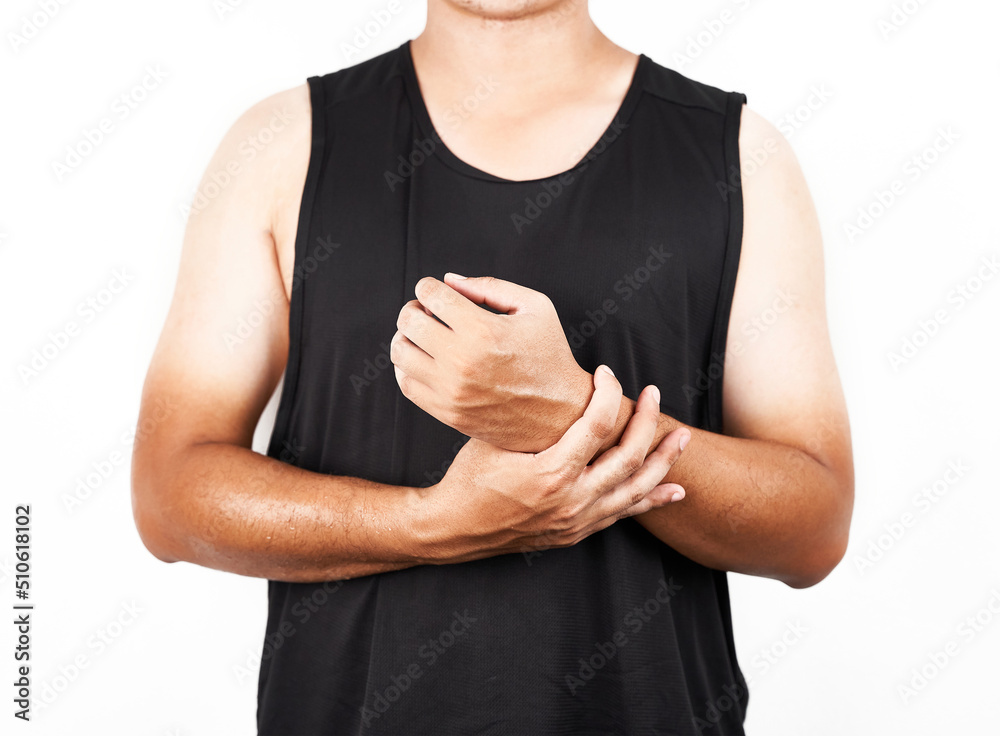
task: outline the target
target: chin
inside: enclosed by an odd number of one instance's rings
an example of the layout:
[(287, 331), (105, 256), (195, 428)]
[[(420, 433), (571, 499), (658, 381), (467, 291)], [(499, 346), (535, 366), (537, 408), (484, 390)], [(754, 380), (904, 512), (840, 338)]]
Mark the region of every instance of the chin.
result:
[(446, 3), (463, 12), (474, 15), (486, 20), (508, 21), (521, 19), (537, 15), (566, 6), (574, 6), (587, 0), (445, 0)]

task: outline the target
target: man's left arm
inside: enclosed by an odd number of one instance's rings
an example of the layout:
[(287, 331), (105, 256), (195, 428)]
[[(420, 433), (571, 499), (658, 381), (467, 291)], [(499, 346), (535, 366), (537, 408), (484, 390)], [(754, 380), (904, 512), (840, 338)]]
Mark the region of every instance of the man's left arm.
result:
[[(844, 556), (853, 506), (854, 474), (848, 415), (827, 328), (821, 234), (815, 209), (799, 165), (785, 137), (759, 116), (745, 109), (740, 134), (740, 151), (774, 151), (765, 163), (750, 170), (743, 166), (744, 236), (729, 325), (723, 376), (723, 435), (691, 428), (692, 442), (667, 477), (687, 489), (686, 501), (636, 517), (649, 531), (681, 553), (709, 567), (775, 578), (797, 588), (812, 585), (824, 578)], [(683, 425), (662, 414), (658, 438)], [(623, 400), (623, 413), (630, 409), (631, 401)]]
[[(769, 151), (768, 160), (751, 172), (743, 166), (744, 233), (729, 325), (723, 377), (723, 435), (689, 427), (664, 414), (653, 445), (670, 432), (684, 426), (691, 434), (690, 444), (665, 479), (685, 487), (686, 500), (634, 517), (654, 535), (684, 555), (708, 567), (774, 578), (794, 587), (806, 587), (822, 580), (844, 556), (853, 504), (853, 464), (847, 413), (826, 324), (822, 244), (816, 212), (797, 161), (785, 138), (760, 116), (744, 109), (740, 135), (741, 152)], [(511, 449), (536, 450), (546, 446), (580, 416), (592, 390), (590, 377), (573, 360), (551, 303), (539, 293), (491, 278), (462, 279), (449, 274), (443, 283), (427, 278), (418, 285), (418, 300), (404, 307), (392, 352), (400, 387), (412, 401), (460, 431)], [(634, 402), (626, 397), (608, 447), (614, 446), (633, 412)], [(512, 426), (529, 426), (529, 434), (515, 439), (508, 434)], [(557, 345), (539, 356), (538, 345)], [(484, 304), (504, 314), (489, 313), (478, 306)], [(551, 338), (558, 329), (562, 342)]]

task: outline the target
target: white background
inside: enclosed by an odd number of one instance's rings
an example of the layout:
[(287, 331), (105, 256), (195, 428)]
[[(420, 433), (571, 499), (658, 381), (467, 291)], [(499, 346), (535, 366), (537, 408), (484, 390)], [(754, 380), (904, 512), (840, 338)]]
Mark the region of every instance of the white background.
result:
[[(997, 79), (1000, 6), (984, 0), (908, 0), (912, 15), (888, 37), (878, 26), (894, 13), (890, 0), (702, 2), (599, 0), (591, 4), (597, 22), (614, 41), (703, 82), (748, 94), (749, 106), (776, 123), (798, 110), (802, 122), (788, 129), (814, 194), (824, 230), (831, 330), (850, 408), (857, 470), (857, 498), (850, 550), (842, 565), (820, 586), (799, 592), (775, 582), (732, 575), (733, 611), (740, 661), (752, 683), (747, 732), (758, 736), (858, 734), (996, 734), (997, 657), (1000, 640), (1000, 574), (996, 542), (999, 277), (975, 282), (981, 258), (1000, 255)], [(354, 56), (344, 49), (387, 2), (245, 1), (221, 16), (211, 0), (65, 2), (29, 42), (14, 48), (11, 38), (46, 3), (7, 0), (0, 15), (0, 161), (0, 294), (4, 304), (1, 376), (4, 495), (0, 515), (0, 595), (5, 611), (13, 601), (13, 506), (31, 502), (33, 513), (33, 671), (36, 702), (30, 726), (13, 720), (13, 626), (0, 626), (2, 733), (221, 736), (253, 734), (257, 664), (266, 609), (266, 582), (155, 560), (142, 546), (132, 523), (127, 462), (141, 384), (173, 287), (184, 224), (181, 212), (225, 129), (251, 104), (279, 90), (393, 48), (422, 30), (425, 4), (410, 2)], [(37, 374), (25, 380), (18, 371), (71, 320), (79, 321), (78, 304), (99, 295), (118, 269), (130, 283)], [(60, 178), (52, 166), (105, 116), (115, 127), (79, 166)], [(123, 120), (111, 105), (157, 64), (168, 76)], [(81, 505), (69, 510), (64, 501), (84, 478), (112, 456), (124, 458)], [(949, 127), (959, 138), (916, 178), (909, 163)], [(843, 228), (875, 203), (874, 222), (852, 241)], [(906, 190), (879, 213), (877, 193), (898, 178)], [(719, 36), (690, 40), (726, 10), (732, 13)], [(895, 367), (889, 358), (908, 338), (919, 343), (913, 356)], [(932, 677), (905, 697), (899, 691), (925, 665)], [(932, 505), (919, 505), (914, 498), (936, 483), (943, 492)], [(808, 109), (812, 88), (825, 88), (828, 99)], [(938, 673), (931, 657), (953, 644)], [(969, 467), (960, 477), (948, 474), (949, 462)], [(959, 287), (978, 290), (970, 301), (956, 296)], [(71, 664), (82, 655), (86, 668), (74, 674)], [(962, 622), (980, 615), (978, 630)]]

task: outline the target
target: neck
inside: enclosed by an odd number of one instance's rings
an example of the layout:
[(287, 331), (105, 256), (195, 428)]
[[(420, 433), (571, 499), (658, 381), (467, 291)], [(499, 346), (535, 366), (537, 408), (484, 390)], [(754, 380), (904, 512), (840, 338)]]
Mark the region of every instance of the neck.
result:
[(537, 104), (592, 74), (605, 77), (609, 67), (628, 63), (627, 54), (603, 35), (591, 19), (586, 0), (561, 0), (537, 9), (492, 16), (463, 8), (452, 0), (429, 0), (426, 29), (410, 44), (414, 60), (422, 78), (434, 78), (434, 84), (444, 97), (460, 98), (482, 78), (491, 77), (499, 81), (497, 99), (519, 107)]

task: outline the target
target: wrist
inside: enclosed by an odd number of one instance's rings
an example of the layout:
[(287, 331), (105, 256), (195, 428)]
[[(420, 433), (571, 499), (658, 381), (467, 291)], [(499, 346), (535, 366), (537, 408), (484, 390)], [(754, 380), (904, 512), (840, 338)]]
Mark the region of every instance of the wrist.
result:
[(562, 437), (571, 426), (583, 416), (594, 392), (593, 375), (585, 370), (577, 366), (577, 369), (566, 382), (567, 391), (565, 401), (566, 410), (558, 428), (557, 439)]
[(618, 416), (616, 420), (615, 427), (613, 431), (601, 446), (598, 455), (612, 448), (618, 444), (621, 439), (628, 424), (635, 410), (636, 402), (626, 396), (623, 395), (620, 404)]
[(446, 536), (444, 528), (445, 515), (440, 512), (436, 501), (440, 495), (441, 483), (428, 487), (402, 487), (401, 527), (407, 530), (405, 547), (402, 551), (411, 561), (420, 564), (434, 564), (440, 562), (441, 552), (445, 545)]

